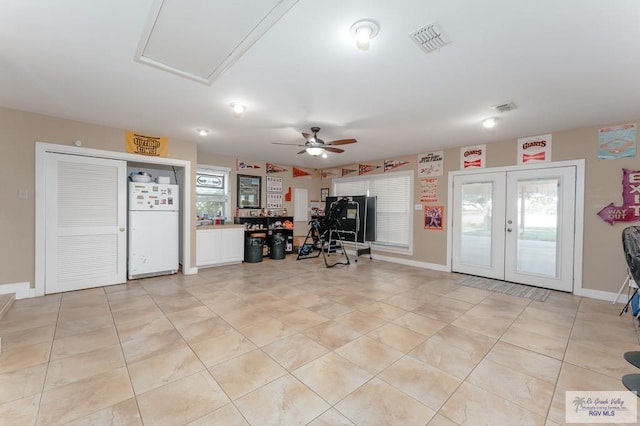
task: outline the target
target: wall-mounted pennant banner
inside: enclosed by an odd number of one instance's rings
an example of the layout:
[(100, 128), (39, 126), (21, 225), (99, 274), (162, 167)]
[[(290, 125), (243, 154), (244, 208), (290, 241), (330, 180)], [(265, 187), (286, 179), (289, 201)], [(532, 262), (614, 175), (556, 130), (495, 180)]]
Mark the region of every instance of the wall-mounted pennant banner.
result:
[(409, 164), (409, 163), (410, 162), (406, 161), (388, 160), (384, 160), (384, 172), (387, 172), (404, 165)]
[(626, 169), (623, 169), (622, 192), (623, 201), (621, 206), (615, 206), (612, 202), (597, 213), (604, 221), (612, 225), (616, 222), (628, 222), (640, 220), (640, 170), (635, 171)]
[(418, 158), (418, 177), (442, 176), (443, 172), (443, 165), (444, 151), (438, 151), (436, 152), (431, 152), (419, 155)]
[(304, 177), (309, 178), (311, 177), (311, 173), (305, 170), (295, 167), (294, 168), (293, 166), (292, 171), (293, 178), (299, 178)]
[(600, 128), (598, 132), (598, 159), (602, 160), (636, 156), (637, 132), (635, 124), (627, 124), (623, 125)]
[(281, 166), (271, 163), (267, 162), (266, 165), (266, 173), (279, 173), (288, 171), (289, 170)]
[(239, 161), (238, 159), (236, 160), (237, 170), (250, 169), (257, 169), (261, 167), (255, 164), (252, 164), (241, 161)]
[(517, 164), (521, 165), (529, 163), (550, 162), (551, 160), (552, 135), (550, 134), (521, 138), (518, 139), (517, 157)]
[(358, 167), (359, 175), (360, 175), (368, 173), (376, 169), (381, 168), (381, 166), (368, 165), (364, 164), (359, 164), (359, 169)]
[(481, 168), (486, 168), (486, 144), (466, 147), (460, 149), (460, 169)]
[(126, 152), (150, 156), (163, 157), (168, 157), (168, 138), (164, 137), (147, 136), (132, 132), (133, 131), (125, 131), (126, 147)]
[(349, 169), (343, 168), (342, 171), (342, 177), (347, 176), (352, 174), (358, 172), (358, 169)]
[(341, 171), (338, 169), (326, 169), (328, 170), (323, 170), (321, 173), (321, 179), (323, 180), (335, 178), (340, 176)]

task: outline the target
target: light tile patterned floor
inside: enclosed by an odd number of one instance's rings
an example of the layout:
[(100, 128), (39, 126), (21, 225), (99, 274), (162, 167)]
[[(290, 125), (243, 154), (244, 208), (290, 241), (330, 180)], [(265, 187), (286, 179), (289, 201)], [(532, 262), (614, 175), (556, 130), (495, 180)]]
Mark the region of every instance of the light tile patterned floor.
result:
[(326, 269), (319, 259), (298, 261), (292, 256), (286, 259), (200, 270), (199, 275), (158, 277), (107, 287), (17, 301), (0, 322), (0, 425), (25, 424), (270, 425), (337, 425), (564, 424), (564, 391), (569, 390), (624, 390), (620, 376), (638, 372), (621, 357), (625, 351), (640, 350), (638, 335), (630, 315), (618, 316), (620, 305), (554, 292), (544, 303), (457, 285), (462, 276), (365, 259), (347, 266)]

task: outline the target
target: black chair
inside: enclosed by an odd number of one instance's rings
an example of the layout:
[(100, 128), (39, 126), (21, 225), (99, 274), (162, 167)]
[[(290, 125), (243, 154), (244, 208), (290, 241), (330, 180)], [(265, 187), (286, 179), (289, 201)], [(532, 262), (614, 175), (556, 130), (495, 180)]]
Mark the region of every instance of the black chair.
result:
[[(620, 315), (628, 310), (629, 305), (634, 296), (638, 293), (638, 285), (640, 285), (640, 226), (630, 226), (622, 230), (622, 238), (623, 248), (629, 276), (629, 279), (633, 279), (637, 285), (631, 297), (621, 312)], [(626, 388), (632, 391), (638, 392), (640, 398), (640, 374), (628, 374), (623, 376), (622, 381)], [(624, 358), (630, 363), (636, 367), (640, 368), (640, 351), (632, 351), (624, 353)]]
[[(629, 279), (633, 279), (637, 285), (640, 283), (640, 226), (629, 226), (622, 230), (622, 243), (629, 276)], [(638, 291), (640, 289), (636, 286), (633, 294), (625, 305), (620, 313), (620, 315), (627, 311), (631, 301)]]

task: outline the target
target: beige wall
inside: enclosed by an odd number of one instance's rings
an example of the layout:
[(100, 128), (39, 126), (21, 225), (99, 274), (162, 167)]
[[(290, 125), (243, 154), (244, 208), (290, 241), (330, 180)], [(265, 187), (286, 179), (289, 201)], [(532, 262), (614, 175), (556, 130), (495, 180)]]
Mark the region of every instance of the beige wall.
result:
[[(0, 208), (0, 229), (3, 243), (0, 247), (0, 284), (20, 282), (34, 282), (34, 268), (35, 208), (34, 201), (35, 179), (35, 141), (69, 145), (79, 138), (85, 147), (124, 152), (124, 130), (66, 120), (0, 108), (0, 145), (4, 153), (0, 158), (0, 195), (3, 201)], [(578, 159), (585, 159), (586, 167), (584, 225), (584, 249), (583, 288), (616, 293), (625, 277), (625, 265), (622, 253), (620, 235), (623, 228), (638, 222), (609, 225), (597, 217), (597, 212), (610, 203), (621, 204), (622, 168), (640, 169), (640, 163), (637, 158), (613, 160), (597, 160), (597, 126), (580, 129), (553, 133), (552, 159), (556, 161)], [(414, 254), (410, 256), (386, 253), (381, 254), (437, 265), (445, 265), (447, 251), (446, 228), (442, 231), (425, 231), (422, 226), (422, 213), (414, 210)], [(232, 216), (236, 203), (236, 158), (197, 152), (195, 143), (171, 140), (168, 157), (192, 162), (192, 174), (195, 174), (195, 164), (201, 164), (225, 166), (231, 168), (232, 200)], [(516, 164), (516, 140), (506, 140), (487, 144), (487, 167), (511, 166)], [(320, 180), (320, 170), (312, 170), (314, 179), (292, 178), (291, 166), (286, 166), (290, 171), (274, 175), (283, 177), (284, 191), (288, 188), (308, 188), (310, 200), (320, 199), (320, 188), (330, 186), (330, 180)], [(448, 172), (459, 170), (459, 148), (445, 150), (444, 175), (438, 178), (438, 204), (445, 205), (445, 218), (448, 218), (447, 205)], [(411, 163), (396, 170), (415, 170), (418, 153), (393, 159), (410, 161)], [(242, 174), (255, 174), (266, 178), (265, 162), (254, 161), (262, 168), (253, 170), (243, 170)], [(195, 223), (192, 227), (191, 265), (195, 266)], [(297, 236), (307, 234), (307, 223), (295, 223)], [(18, 199), (19, 190), (28, 190), (28, 200)], [(419, 200), (420, 188), (416, 180), (414, 199)], [(289, 202), (285, 204), (289, 215), (293, 215), (293, 203)], [(366, 163), (381, 166), (383, 159)], [(371, 173), (382, 173), (381, 167)], [(195, 200), (195, 185), (191, 195)], [(253, 160), (242, 158), (247, 163)], [(266, 196), (263, 189), (263, 204)], [(620, 123), (602, 123), (607, 125)]]
[[(621, 230), (630, 225), (640, 225), (638, 222), (617, 223), (611, 226), (596, 215), (602, 208), (612, 202), (617, 205), (622, 205), (622, 169), (626, 168), (636, 170), (640, 169), (640, 162), (637, 157), (612, 160), (598, 160), (597, 155), (598, 127), (625, 123), (604, 123), (599, 125), (581, 129), (552, 133), (552, 161), (585, 159), (584, 241), (583, 252), (583, 288), (617, 293), (626, 275), (626, 268), (621, 245)], [(414, 211), (414, 254), (410, 256), (379, 252), (383, 255), (438, 265), (446, 265), (447, 244), (446, 223), (443, 231), (423, 230), (422, 213)], [(517, 162), (517, 144), (515, 139), (494, 142), (487, 144), (487, 167), (514, 166)], [(445, 150), (444, 167), (444, 175), (438, 178), (438, 203), (428, 203), (434, 205), (444, 205), (446, 221), (449, 214), (446, 210), (448, 199), (448, 172), (459, 170), (459, 148)], [(416, 169), (417, 154), (392, 159), (409, 161), (412, 163), (396, 170)], [(419, 200), (420, 192), (419, 180), (416, 178), (414, 189), (414, 200)], [(366, 162), (372, 165), (381, 165), (383, 160)], [(380, 168), (370, 173), (383, 173)], [(344, 168), (353, 168), (352, 164)], [(546, 133), (543, 129), (540, 134)]]
[[(231, 169), (231, 174), (230, 178), (231, 186), (231, 215), (235, 216), (235, 208), (237, 204), (237, 175), (240, 174), (258, 176), (262, 176), (262, 197), (261, 202), (263, 206), (266, 206), (266, 162), (244, 158), (239, 160), (249, 164), (256, 164), (261, 168), (255, 169), (245, 169), (238, 171), (236, 169), (236, 157), (225, 156), (204, 152), (198, 152), (198, 164), (202, 165), (219, 166), (227, 167)], [(279, 177), (283, 177), (283, 198), (289, 187), (292, 191), (292, 202), (284, 202), (284, 206), (287, 211), (287, 215), (294, 216), (294, 204), (293, 193), (295, 188), (308, 189), (309, 200), (320, 200), (320, 193), (321, 183), (319, 170), (304, 168), (303, 169), (311, 173), (311, 178), (293, 178), (292, 170), (292, 166), (276, 163), (280, 166), (282, 166), (288, 171), (279, 173), (273, 173), (269, 176)], [(306, 235), (308, 228), (307, 222), (294, 222), (295, 229), (294, 230), (295, 235)], [(240, 216), (249, 216), (249, 211), (241, 209)]]
[[(3, 242), (0, 246), (0, 284), (23, 282), (30, 282), (34, 286), (35, 263), (35, 142), (44, 142), (63, 145), (72, 145), (77, 140), (81, 140), (84, 147), (119, 152), (125, 152), (124, 130), (112, 128), (0, 108), (0, 147), (3, 153), (0, 157), (0, 194), (2, 201), (0, 209), (0, 234)], [(168, 157), (196, 163), (196, 143), (170, 140)], [(191, 241), (191, 265), (195, 266), (195, 224), (194, 222)], [(19, 190), (28, 190), (28, 199), (18, 199)]]

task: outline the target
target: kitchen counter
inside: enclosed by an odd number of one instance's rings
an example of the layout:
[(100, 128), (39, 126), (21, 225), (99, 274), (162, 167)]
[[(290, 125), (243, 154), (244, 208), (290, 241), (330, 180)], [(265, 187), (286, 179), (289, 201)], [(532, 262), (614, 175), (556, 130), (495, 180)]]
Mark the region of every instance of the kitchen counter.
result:
[(223, 225), (197, 225), (196, 228), (198, 230), (202, 230), (221, 229), (225, 229), (240, 228), (244, 229), (244, 225), (235, 224), (231, 223), (226, 223)]

